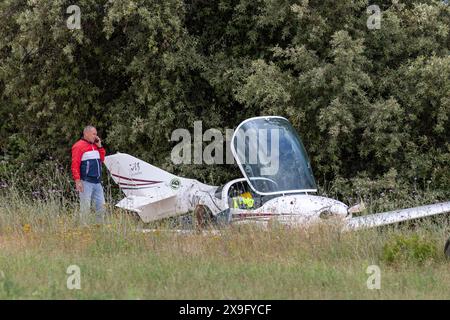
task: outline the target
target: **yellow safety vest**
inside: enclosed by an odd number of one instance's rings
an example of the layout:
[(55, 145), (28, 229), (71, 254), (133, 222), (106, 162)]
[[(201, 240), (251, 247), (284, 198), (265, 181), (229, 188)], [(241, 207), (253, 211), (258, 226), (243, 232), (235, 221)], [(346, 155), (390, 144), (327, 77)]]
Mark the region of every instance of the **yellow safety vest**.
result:
[(241, 208), (241, 206), (242, 206), (247, 209), (249, 209), (253, 208), (254, 204), (254, 199), (240, 196), (238, 197), (234, 197), (233, 200), (233, 207), (236, 208)]

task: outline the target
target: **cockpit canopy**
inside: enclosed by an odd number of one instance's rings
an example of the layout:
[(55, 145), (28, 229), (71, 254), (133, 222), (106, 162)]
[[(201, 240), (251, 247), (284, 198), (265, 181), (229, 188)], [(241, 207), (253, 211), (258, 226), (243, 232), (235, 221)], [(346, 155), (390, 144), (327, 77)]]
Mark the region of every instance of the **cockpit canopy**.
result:
[(252, 118), (241, 123), (236, 129), (231, 142), (231, 148), (236, 161), (252, 189), (256, 192), (263, 195), (306, 192), (316, 192), (317, 188), (308, 157), (300, 137), (286, 118), (272, 116)]

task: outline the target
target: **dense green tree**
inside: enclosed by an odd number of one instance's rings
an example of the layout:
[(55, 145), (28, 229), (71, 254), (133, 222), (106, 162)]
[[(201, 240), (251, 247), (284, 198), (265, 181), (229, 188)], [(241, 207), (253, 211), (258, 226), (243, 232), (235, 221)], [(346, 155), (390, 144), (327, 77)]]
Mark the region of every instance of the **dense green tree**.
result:
[[(326, 181), (396, 180), (413, 184), (417, 181), (429, 181), (435, 188), (450, 189), (450, 6), (439, 0), (399, 1), (378, 1), (382, 14), (381, 29), (369, 29), (367, 8), (372, 2), (365, 0), (343, 0), (332, 2), (313, 0), (164, 0), (81, 0), (74, 2), (66, 0), (3, 0), (0, 4), (0, 160), (4, 172), (35, 176), (47, 162), (57, 161), (68, 168), (72, 143), (78, 138), (83, 125), (91, 123), (97, 126), (110, 151), (129, 152), (150, 162), (186, 176), (199, 177), (208, 183), (219, 183), (239, 173), (234, 166), (173, 165), (170, 160), (170, 152), (175, 143), (170, 141), (172, 131), (177, 128), (192, 129), (194, 121), (203, 120), (203, 128), (232, 128), (247, 117), (262, 115), (281, 115), (287, 117), (301, 134), (312, 159), (315, 173), (322, 184)], [(81, 8), (81, 29), (70, 30), (66, 24), (69, 15), (65, 10), (74, 3)]]

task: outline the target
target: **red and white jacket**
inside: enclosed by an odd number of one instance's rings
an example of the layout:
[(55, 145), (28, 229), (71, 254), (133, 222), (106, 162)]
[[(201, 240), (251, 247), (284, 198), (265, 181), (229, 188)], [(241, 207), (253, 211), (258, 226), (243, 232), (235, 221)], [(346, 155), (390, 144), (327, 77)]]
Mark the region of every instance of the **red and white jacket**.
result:
[(100, 148), (84, 139), (81, 139), (72, 146), (72, 164), (71, 168), (74, 181), (81, 179), (81, 180), (93, 183), (101, 183), (102, 164), (104, 161), (106, 152), (103, 147)]

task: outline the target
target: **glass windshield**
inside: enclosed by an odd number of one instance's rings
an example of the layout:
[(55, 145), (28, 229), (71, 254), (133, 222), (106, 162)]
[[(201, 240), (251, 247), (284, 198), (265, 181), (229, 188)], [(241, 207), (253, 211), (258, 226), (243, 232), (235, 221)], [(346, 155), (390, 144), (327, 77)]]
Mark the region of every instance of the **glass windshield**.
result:
[(257, 193), (264, 194), (303, 192), (309, 191), (314, 193), (317, 188), (308, 157), (301, 140), (292, 126), (286, 119), (279, 117), (263, 117), (259, 118), (255, 118), (245, 121), (239, 125), (234, 134), (232, 142), (232, 150), (236, 160), (244, 176), (248, 181), (250, 185)]

